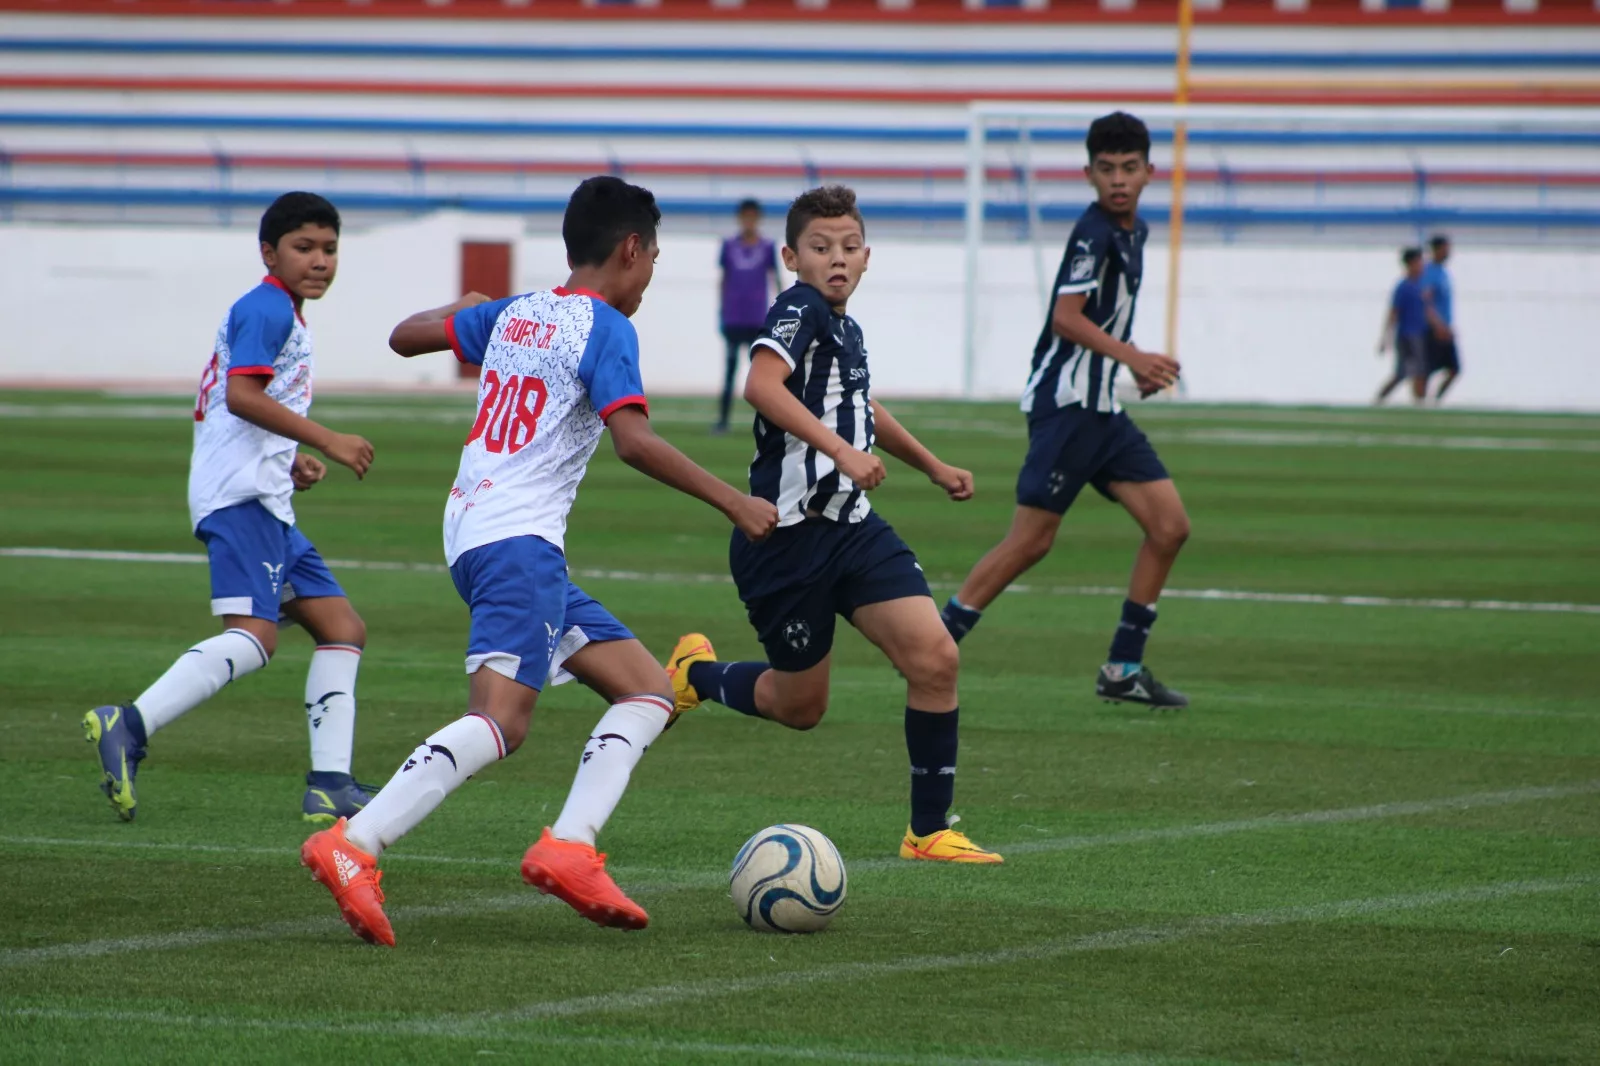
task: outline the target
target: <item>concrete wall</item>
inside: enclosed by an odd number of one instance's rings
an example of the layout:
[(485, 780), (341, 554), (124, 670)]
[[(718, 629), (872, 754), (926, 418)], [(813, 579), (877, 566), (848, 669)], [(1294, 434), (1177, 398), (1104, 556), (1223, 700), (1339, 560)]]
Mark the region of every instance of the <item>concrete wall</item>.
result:
[[(0, 385), (57, 380), (89, 385), (150, 383), (187, 388), (197, 381), (222, 314), (262, 274), (250, 230), (10, 225), (0, 228)], [(1190, 399), (1210, 401), (1363, 403), (1389, 368), (1373, 351), (1388, 291), (1399, 270), (1391, 250), (1248, 246), (1195, 248), (1185, 254), (1180, 348)], [(1594, 373), (1595, 336), (1600, 332), (1600, 255), (1568, 250), (1476, 249), (1459, 247), (1455, 265), (1458, 326), (1466, 371), (1453, 402), (1490, 407), (1600, 409), (1600, 376)], [(345, 235), (338, 280), (326, 300), (307, 309), (319, 352), (319, 380), (327, 384), (407, 386), (448, 383), (456, 369), (449, 356), (402, 361), (384, 343), (394, 322), (456, 296), (460, 239), (514, 239), (519, 288), (549, 287), (565, 280), (564, 255), (556, 235), (524, 236), (519, 218), (443, 215)], [(962, 380), (962, 251), (956, 243), (885, 239), (875, 242), (871, 269), (851, 309), (867, 331), (875, 388), (881, 395), (958, 396)], [(714, 239), (674, 235), (668, 227), (654, 284), (638, 317), (647, 387), (660, 393), (707, 393), (720, 383), (720, 341), (716, 331)], [(994, 245), (982, 257), (979, 392), (989, 398), (1019, 393), (1044, 305), (1034, 252), (1025, 245)], [(1164, 334), (1165, 250), (1151, 248), (1134, 341), (1159, 350)], [(1043, 270), (1053, 272), (1056, 249), (1041, 253)]]

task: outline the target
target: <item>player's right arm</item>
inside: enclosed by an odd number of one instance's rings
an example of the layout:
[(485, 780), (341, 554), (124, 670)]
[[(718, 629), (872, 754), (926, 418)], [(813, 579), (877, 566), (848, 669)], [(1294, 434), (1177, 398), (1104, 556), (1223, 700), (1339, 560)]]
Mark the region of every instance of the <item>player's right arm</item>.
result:
[(412, 315), (395, 327), (389, 341), (391, 349), (401, 356), (409, 358), (414, 356), (453, 349), (452, 331), (447, 323), (458, 313), (466, 309), (490, 302), (489, 298), (480, 293), (471, 291), (452, 303)]

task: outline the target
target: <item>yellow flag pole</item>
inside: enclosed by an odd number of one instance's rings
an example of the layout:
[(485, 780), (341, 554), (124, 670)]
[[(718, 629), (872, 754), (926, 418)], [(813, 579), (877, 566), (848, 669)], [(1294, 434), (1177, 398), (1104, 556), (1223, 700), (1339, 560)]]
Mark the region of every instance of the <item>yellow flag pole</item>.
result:
[[(1178, 345), (1180, 270), (1184, 209), (1187, 133), (1186, 121), (1180, 116), (1175, 122), (1172, 160), (1169, 253), (1166, 301), (1165, 354), (1176, 358)], [(1193, 24), (1193, 0), (1179, 0), (1176, 71), (1175, 104), (1181, 108), (1189, 102), (1191, 40)]]

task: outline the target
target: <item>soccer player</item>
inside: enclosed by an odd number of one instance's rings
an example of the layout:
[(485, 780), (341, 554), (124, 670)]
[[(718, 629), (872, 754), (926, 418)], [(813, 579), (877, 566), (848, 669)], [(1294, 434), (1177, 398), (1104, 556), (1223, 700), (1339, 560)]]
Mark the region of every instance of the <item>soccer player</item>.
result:
[(754, 345), (744, 396), (755, 408), (756, 455), (750, 469), (751, 492), (777, 505), (779, 530), (764, 543), (735, 532), (730, 549), (732, 574), (767, 657), (766, 661), (717, 663), (710, 640), (698, 633), (681, 638), (668, 660), (678, 711), (691, 709), (705, 699), (803, 731), (819, 724), (827, 707), (835, 615), (841, 615), (884, 652), (908, 683), (904, 725), (911, 766), (911, 819), (899, 850), (901, 858), (984, 863), (1002, 861), (952, 828), (951, 806), (957, 760), (957, 647), (944, 630), (916, 555), (872, 508), (865, 493), (883, 483), (886, 468), (872, 452), (875, 443), (926, 476), (953, 500), (967, 500), (973, 493), (972, 475), (940, 461), (869, 395), (869, 367), (861, 328), (845, 309), (869, 262), (863, 222), (853, 191), (834, 185), (811, 190), (794, 200), (788, 212), (783, 262), (799, 281), (777, 298)]
[(312, 761), (301, 810), (305, 820), (327, 823), (360, 810), (369, 795), (350, 775), (356, 707), (353, 693), (366, 636), (365, 625), (312, 543), (296, 525), (291, 496), (317, 484), (327, 473), (323, 461), (296, 449), (304, 443), (363, 478), (373, 461), (373, 446), (360, 436), (338, 433), (306, 417), (312, 399), (313, 343), (302, 312), (304, 301), (323, 298), (337, 273), (340, 218), (333, 205), (315, 193), (291, 192), (277, 198), (260, 219), (258, 247), (268, 275), (228, 309), (198, 391), (188, 492), (193, 534), (206, 545), (210, 565), (212, 614), (222, 618), (223, 632), (193, 646), (131, 703), (97, 707), (83, 718), (87, 739), (97, 744), (103, 790), (120, 819), (131, 822), (136, 813), (135, 777), (150, 737), (234, 681), (267, 665), (276, 648), (280, 624), (299, 623), (316, 642), (306, 682), (306, 704)]
[(609, 176), (584, 181), (570, 197), (562, 228), (572, 274), (564, 286), (489, 302), (477, 294), (403, 320), (391, 334), (390, 347), (406, 357), (448, 349), (482, 370), (478, 407), (446, 505), (443, 541), (453, 580), (472, 617), (465, 668), (470, 677), (467, 713), (426, 738), (363, 810), (306, 840), (301, 860), (333, 894), (346, 921), (363, 940), (394, 946), (394, 933), (383, 911), (377, 859), (471, 776), (523, 744), (540, 689), (571, 674), (611, 703), (587, 743), (565, 808), (522, 859), (522, 877), (600, 925), (643, 929), (649, 916), (614, 885), (594, 847), (596, 835), (619, 801), (634, 766), (675, 715), (671, 684), (661, 666), (607, 610), (570, 582), (563, 547), (567, 519), (587, 465), (606, 427), (623, 462), (720, 510), (749, 538), (760, 541), (777, 523), (776, 509), (710, 476), (651, 430), (640, 376), (637, 336), (630, 322), (653, 275), (660, 213), (650, 192)]
[(1401, 382), (1409, 379), (1415, 403), (1425, 402), (1428, 371), (1426, 337), (1431, 324), (1436, 328), (1442, 326), (1435, 311), (1430, 307), (1422, 279), (1424, 269), (1421, 250), (1417, 248), (1403, 249), (1401, 260), (1405, 273), (1392, 292), (1388, 311), (1377, 349), (1380, 355), (1393, 345), (1396, 355), (1395, 369), (1392, 377), (1378, 392), (1375, 402), (1381, 404)]
[(1021, 405), (1028, 418), (1029, 447), (1017, 483), (1017, 507), (1007, 536), (978, 562), (941, 614), (952, 636), (959, 642), (978, 624), (983, 611), (1011, 582), (1050, 553), (1065, 513), (1086, 484), (1127, 510), (1144, 533), (1106, 662), (1097, 675), (1095, 690), (1102, 699), (1165, 708), (1185, 708), (1188, 698), (1158, 681), (1143, 660), (1147, 638), (1156, 618), (1156, 604), (1191, 526), (1178, 491), (1146, 437), (1122, 408), (1115, 391), (1119, 373), (1125, 366), (1144, 396), (1176, 383), (1180, 364), (1166, 355), (1145, 352), (1129, 344), (1149, 228), (1137, 214), (1140, 195), (1152, 176), (1149, 131), (1138, 117), (1119, 112), (1097, 118), (1088, 130), (1086, 175), (1098, 198), (1083, 213), (1070, 236), (1055, 282), (1055, 301), (1037, 343)]
[(1446, 265), (1452, 253), (1452, 245), (1448, 235), (1436, 234), (1429, 243), (1432, 258), (1423, 271), (1421, 282), (1427, 302), (1437, 319), (1431, 322), (1426, 338), (1427, 372), (1429, 376), (1440, 372), (1444, 375), (1436, 387), (1433, 400), (1440, 401), (1459, 376), (1461, 369), (1453, 321), (1452, 281)]
[(725, 372), (718, 419), (712, 430), (721, 435), (728, 430), (734, 382), (742, 352), (748, 349), (759, 335), (778, 276), (778, 260), (775, 244), (760, 233), (762, 213), (759, 202), (747, 198), (739, 204), (737, 211), (739, 232), (723, 241), (719, 256), (721, 275), (721, 329), (726, 345)]

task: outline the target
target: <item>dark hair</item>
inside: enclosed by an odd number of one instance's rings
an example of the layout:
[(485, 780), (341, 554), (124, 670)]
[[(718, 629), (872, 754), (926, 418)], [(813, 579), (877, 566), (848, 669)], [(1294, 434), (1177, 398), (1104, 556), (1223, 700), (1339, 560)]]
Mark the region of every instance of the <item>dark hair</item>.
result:
[(762, 206), (760, 202), (753, 198), (746, 198), (739, 203), (736, 209), (736, 214), (741, 214), (747, 211), (756, 211), (758, 214), (762, 212)]
[(1422, 252), (1420, 248), (1414, 247), (1408, 247), (1403, 250), (1401, 254), (1401, 263), (1408, 266), (1415, 261), (1419, 261), (1422, 257)]
[(846, 186), (832, 185), (814, 188), (795, 198), (789, 206), (786, 224), (786, 244), (792, 249), (797, 249), (799, 239), (806, 226), (815, 219), (851, 217), (865, 230), (864, 219), (857, 205), (855, 192)]
[(1441, 233), (1437, 233), (1430, 238), (1429, 243), (1430, 247), (1436, 249), (1450, 243), (1450, 239), (1448, 235)]
[(333, 204), (323, 197), (313, 193), (296, 191), (281, 195), (268, 207), (261, 218), (258, 234), (260, 241), (275, 248), (283, 236), (309, 224), (323, 225), (331, 228), (337, 236), (340, 230), (340, 216)]
[(1100, 117), (1093, 121), (1088, 130), (1086, 140), (1087, 153), (1091, 162), (1099, 154), (1137, 153), (1148, 163), (1151, 143), (1149, 131), (1143, 121), (1128, 113), (1119, 111)]
[(563, 219), (562, 234), (571, 266), (598, 266), (604, 264), (619, 245), (630, 235), (637, 234), (645, 245), (655, 240), (661, 215), (653, 194), (648, 190), (612, 176), (597, 176), (584, 180), (571, 195)]

